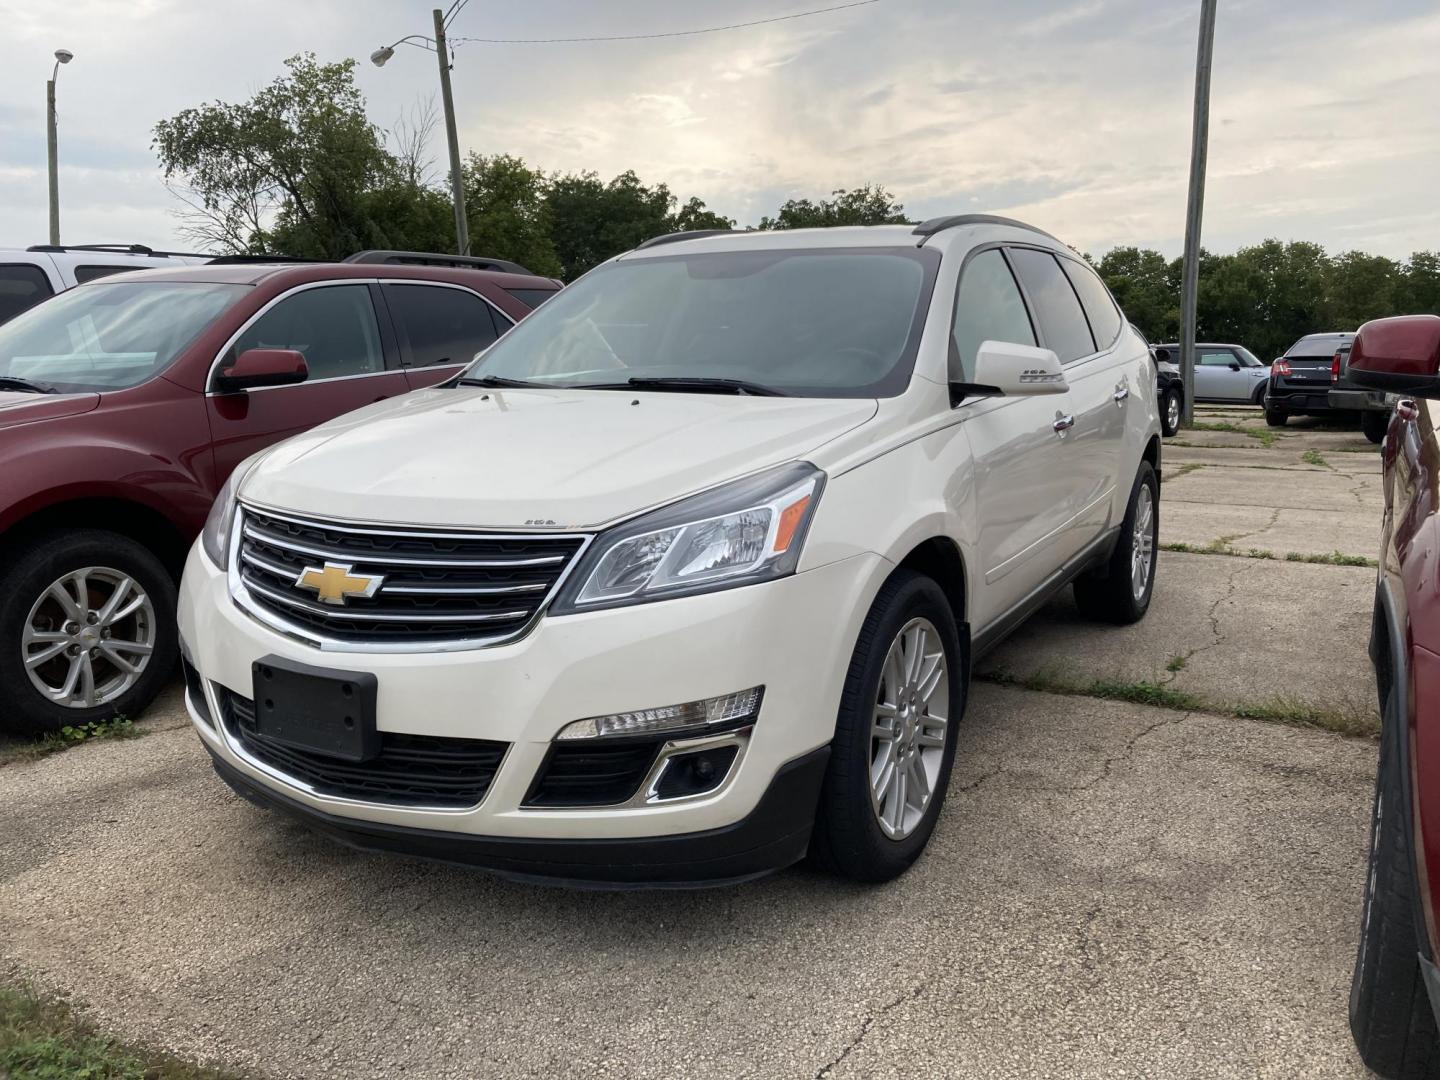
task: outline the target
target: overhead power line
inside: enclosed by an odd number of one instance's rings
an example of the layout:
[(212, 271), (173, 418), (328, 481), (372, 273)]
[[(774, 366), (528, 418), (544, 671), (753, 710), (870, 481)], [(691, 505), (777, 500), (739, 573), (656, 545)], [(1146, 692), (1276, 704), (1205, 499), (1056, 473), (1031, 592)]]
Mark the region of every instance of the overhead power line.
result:
[(470, 37), (454, 37), (450, 39), (452, 43), (516, 44), (542, 44), (644, 40), (693, 36), (739, 29), (797, 19), (880, 3), (880, 0), (852, 0), (852, 2), (778, 16), (738, 23), (680, 31), (652, 33), (528, 39), (505, 39)]

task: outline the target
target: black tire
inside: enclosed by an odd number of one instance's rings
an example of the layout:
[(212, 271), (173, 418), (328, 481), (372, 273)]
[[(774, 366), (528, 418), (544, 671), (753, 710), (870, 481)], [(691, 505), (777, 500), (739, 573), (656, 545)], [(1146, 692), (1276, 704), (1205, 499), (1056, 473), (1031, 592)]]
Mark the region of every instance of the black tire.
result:
[[(33, 537), (7, 552), (6, 567), (0, 574), (0, 728), (27, 735), (40, 735), (119, 716), (134, 717), (150, 703), (172, 675), (178, 655), (178, 633), (175, 623), (176, 585), (158, 556), (129, 537), (103, 530), (78, 529)], [(153, 649), (143, 663), (132, 661), (141, 671), (133, 683), (112, 699), (91, 707), (68, 707), (49, 700), (32, 684), (22, 656), (22, 635), (32, 609), (52, 583), (73, 572), (88, 567), (106, 568), (128, 577), (148, 596), (153, 614)], [(96, 662), (98, 673), (119, 672), (101, 657)]]
[[(1121, 528), (1121, 534), (1107, 563), (1097, 570), (1088, 572), (1074, 581), (1074, 594), (1077, 605), (1084, 616), (1093, 620), (1123, 625), (1136, 622), (1145, 615), (1153, 595), (1158, 558), (1159, 489), (1154, 470), (1148, 461), (1142, 461), (1136, 476)], [(1150, 536), (1151, 558), (1148, 576), (1140, 596), (1136, 597), (1132, 583), (1132, 558), (1137, 542), (1135, 525), (1143, 491), (1148, 491), (1150, 498)]]
[(1362, 412), (1360, 424), (1363, 433), (1369, 442), (1377, 445), (1383, 442), (1389, 426), (1390, 416), (1388, 412), (1374, 410)]
[(1372, 1070), (1391, 1080), (1418, 1080), (1440, 1077), (1440, 1047), (1437, 1043), (1437, 1030), (1418, 956), (1419, 946), (1415, 869), (1404, 819), (1406, 810), (1400, 772), (1399, 740), (1405, 719), (1392, 714), (1392, 697), (1386, 705), (1376, 789), (1361, 934), (1349, 1004), (1350, 1027), (1361, 1057)]
[[(862, 627), (848, 671), (810, 847), (811, 860), (825, 870), (859, 881), (884, 882), (903, 874), (923, 852), (943, 806), (955, 753), (957, 728), (963, 715), (968, 681), (968, 657), (959, 636), (955, 617), (943, 591), (930, 577), (899, 569), (882, 587)], [(942, 638), (949, 678), (949, 715), (937, 778), (921, 820), (904, 839), (891, 839), (881, 828), (871, 802), (870, 769), (875, 708), (886, 656), (900, 630), (916, 617), (928, 619)]]
[(1253, 396), (1252, 404), (1263, 409), (1265, 405), (1265, 399), (1267, 391), (1267, 386), (1263, 380)]
[[(1183, 414), (1183, 399), (1179, 389), (1171, 388), (1162, 397), (1160, 404), (1160, 415), (1162, 432), (1165, 437), (1171, 437), (1177, 434), (1179, 427), (1178, 417)], [(1171, 423), (1172, 407), (1172, 399), (1180, 407), (1175, 413), (1177, 418), (1176, 422)]]
[(1265, 411), (1265, 420), (1268, 426), (1273, 427), (1285, 427), (1289, 415), (1285, 411), (1276, 409), (1271, 409), (1267, 407)]

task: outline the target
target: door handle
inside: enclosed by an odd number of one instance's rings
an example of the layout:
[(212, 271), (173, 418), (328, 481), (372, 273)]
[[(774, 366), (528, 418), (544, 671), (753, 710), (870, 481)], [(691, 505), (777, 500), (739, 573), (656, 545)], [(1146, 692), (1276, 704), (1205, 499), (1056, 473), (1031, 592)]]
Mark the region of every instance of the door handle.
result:
[(1074, 415), (1063, 415), (1056, 418), (1052, 426), (1054, 431), (1061, 434), (1074, 426), (1075, 420)]
[(1120, 386), (1112, 395), (1113, 400), (1118, 404), (1122, 404), (1129, 396), (1130, 392), (1127, 386)]

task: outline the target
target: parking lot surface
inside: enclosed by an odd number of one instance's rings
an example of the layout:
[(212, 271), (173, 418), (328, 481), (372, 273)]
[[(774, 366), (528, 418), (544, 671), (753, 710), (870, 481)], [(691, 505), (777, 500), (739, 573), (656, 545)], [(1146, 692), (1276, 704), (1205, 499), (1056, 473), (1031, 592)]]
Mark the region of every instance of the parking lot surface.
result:
[[(1375, 742), (1300, 726), (1237, 718), (1259, 702), (1285, 702), (1364, 725), (1373, 721), (1373, 687), (1364, 656), (1373, 568), (1285, 561), (1308, 513), (1322, 516), (1350, 552), (1374, 558), (1379, 512), (1377, 455), (1338, 450), (1354, 433), (1296, 428), (1271, 444), (1230, 432), (1186, 432), (1181, 442), (1233, 436), (1237, 446), (1167, 446), (1161, 540), (1243, 554), (1161, 553), (1155, 608), (1138, 628), (1096, 628), (1059, 600), (992, 656), (972, 694), (945, 812), (927, 854), (906, 877), (878, 889), (841, 884), (800, 868), (748, 886), (690, 893), (581, 893), (505, 883), (464, 869), (351, 853), (248, 806), (217, 781), (170, 694), (139, 726), (149, 734), (1, 764), (0, 970), (69, 996), (109, 1031), (273, 1076), (614, 1077), (1364, 1076), (1345, 1026), (1349, 977), (1357, 936)], [(1146, 683), (1202, 700), (1203, 708), (1156, 708), (1084, 693), (1094, 681)], [(1254, 536), (1221, 542), (1251, 510), (1267, 522), (1270, 559), (1248, 557)], [(1043, 674), (1067, 693), (1027, 690)], [(1321, 443), (1325, 466), (1302, 458)]]

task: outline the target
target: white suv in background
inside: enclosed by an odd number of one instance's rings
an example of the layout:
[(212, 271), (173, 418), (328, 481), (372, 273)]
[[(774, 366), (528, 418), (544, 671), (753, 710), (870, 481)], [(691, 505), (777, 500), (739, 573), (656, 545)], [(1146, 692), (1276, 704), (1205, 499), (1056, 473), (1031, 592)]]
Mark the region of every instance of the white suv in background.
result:
[(944, 801), (973, 661), (1068, 583), (1087, 615), (1119, 623), (1143, 617), (1154, 587), (1160, 444), (1152, 360), (1096, 274), (1050, 235), (1009, 220), (970, 214), (910, 226), (664, 236), (610, 261), (567, 288), (485, 352), (454, 383), (373, 405), (282, 443), (236, 468), (186, 566), (179, 612), (190, 714), (218, 773), (241, 794), (353, 845), (466, 862), (507, 874), (599, 884), (689, 884), (747, 879), (812, 855), (838, 873), (873, 882), (901, 874), (924, 849)]
[(165, 268), (209, 262), (214, 256), (158, 251), (139, 245), (96, 244), (92, 245), (35, 245), (23, 250), (0, 250), (0, 325), (49, 297), (96, 278), (134, 270)]

